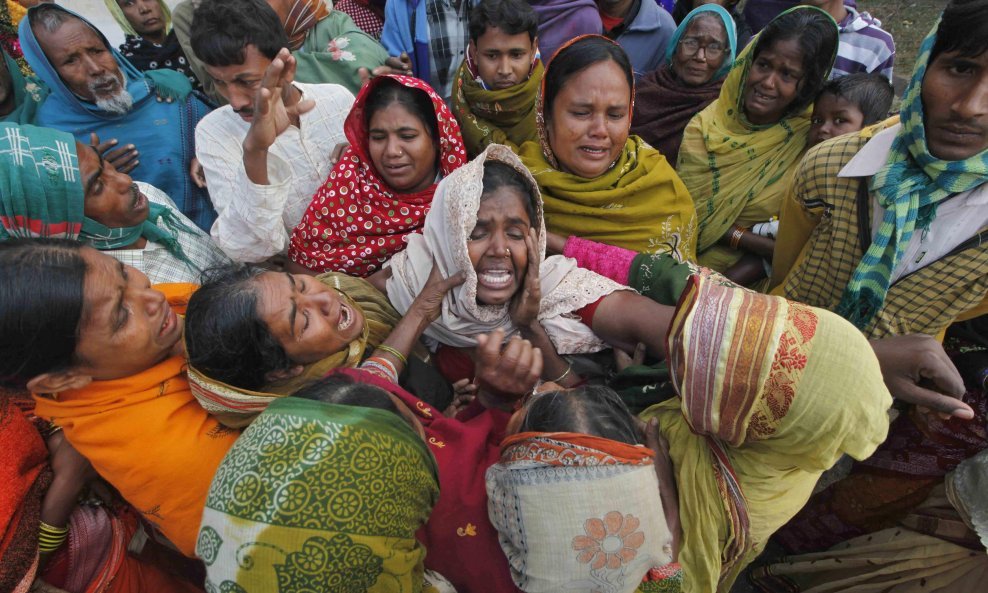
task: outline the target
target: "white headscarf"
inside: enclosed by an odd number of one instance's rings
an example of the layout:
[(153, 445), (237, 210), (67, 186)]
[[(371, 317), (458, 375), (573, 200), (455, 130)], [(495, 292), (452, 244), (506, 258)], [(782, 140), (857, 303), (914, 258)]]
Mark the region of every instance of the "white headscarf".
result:
[(445, 177), (436, 190), (430, 212), (426, 217), (423, 232), (409, 237), (407, 249), (395, 255), (388, 263), (394, 273), (387, 283), (388, 299), (403, 315), (424, 286), (435, 262), (444, 278), (463, 270), (467, 276), (465, 282), (452, 290), (443, 300), (441, 315), (425, 332), (426, 336), (453, 347), (472, 347), (476, 345), (475, 336), (501, 328), (509, 336), (517, 332), (509, 316), (509, 305), (490, 306), (477, 303), (477, 276), (468, 254), (467, 241), (476, 224), (483, 188), (484, 165), (487, 160), (501, 162), (512, 167), (523, 177), (535, 202), (536, 219), (533, 224), (538, 230), (538, 250), (541, 261), (540, 274), (542, 296), (539, 319), (560, 354), (573, 354), (599, 351), (608, 347), (573, 313), (615, 291), (630, 289), (593, 272), (579, 268), (574, 260), (560, 256), (545, 257), (545, 230), (541, 197), (535, 180), (515, 154), (505, 146), (492, 144), (475, 159)]

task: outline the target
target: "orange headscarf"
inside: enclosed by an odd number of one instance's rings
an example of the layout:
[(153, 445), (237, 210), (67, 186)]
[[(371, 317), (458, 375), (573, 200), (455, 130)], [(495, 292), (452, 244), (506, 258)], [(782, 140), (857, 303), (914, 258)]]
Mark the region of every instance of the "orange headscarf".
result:
[[(216, 469), (239, 433), (224, 427), (206, 413), (191, 394), (185, 372), (186, 360), (181, 356), (174, 356), (135, 376), (109, 381), (95, 381), (81, 389), (59, 392), (55, 398), (36, 395), (36, 414), (59, 425), (72, 445), (91, 462), (94, 469), (186, 555), (192, 556), (207, 493)], [(177, 313), (182, 313), (195, 286), (187, 284), (166, 284), (157, 286)]]

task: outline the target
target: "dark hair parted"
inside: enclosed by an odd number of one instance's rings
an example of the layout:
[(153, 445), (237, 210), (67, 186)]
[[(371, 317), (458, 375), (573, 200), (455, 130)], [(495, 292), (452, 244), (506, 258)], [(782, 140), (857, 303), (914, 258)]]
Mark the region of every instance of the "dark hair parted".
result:
[(235, 264), (207, 271), (202, 285), (190, 298), (186, 314), (185, 337), (187, 354), (190, 365), (210, 378), (242, 389), (257, 390), (266, 385), (268, 372), (293, 368), (293, 362), (258, 314), (258, 289), (255, 278), (266, 270), (257, 267), (243, 264)]
[(972, 57), (979, 56), (988, 50), (988, 0), (952, 0), (945, 8), (936, 32), (936, 40), (931, 51), (930, 61), (934, 60), (939, 54), (946, 52), (955, 52), (962, 57)]
[(79, 362), (74, 355), (79, 336), (79, 327), (84, 311), (84, 284), (87, 266), (80, 253), (81, 242), (61, 239), (14, 239), (0, 242), (0, 349), (0, 385), (21, 390), (30, 379), (44, 373), (64, 370)]
[(499, 161), (489, 160), (484, 163), (483, 188), (481, 201), (502, 187), (513, 189), (521, 194), (526, 212), (529, 217), (531, 225), (535, 226), (537, 222), (537, 217), (535, 205), (535, 195), (532, 188), (522, 174), (509, 165)]
[(407, 87), (390, 78), (383, 78), (372, 91), (368, 97), (364, 107), (364, 126), (369, 129), (371, 119), (377, 112), (395, 103), (399, 104), (419, 120), (437, 146), (439, 141), (438, 124), (432, 100), (424, 90)]
[(551, 117), (553, 104), (567, 81), (584, 70), (600, 62), (613, 61), (619, 66), (626, 78), (630, 89), (634, 89), (634, 72), (626, 52), (616, 43), (602, 36), (592, 35), (580, 39), (557, 51), (545, 71), (543, 106), (543, 116), (548, 121)]
[(527, 412), (520, 428), (521, 432), (571, 432), (600, 437), (633, 445), (640, 444), (640, 436), (633, 416), (625, 404), (614, 390), (608, 387), (599, 385), (587, 385), (572, 389), (541, 394), (535, 397), (528, 406)]
[(828, 82), (821, 91), (820, 96), (827, 94), (842, 98), (856, 106), (864, 116), (863, 125), (868, 126), (883, 120), (887, 117), (894, 97), (894, 90), (890, 81), (883, 74), (876, 73), (857, 73), (839, 77)]
[(797, 94), (786, 111), (786, 115), (800, 112), (811, 104), (827, 81), (827, 76), (835, 58), (838, 42), (838, 30), (832, 18), (821, 10), (809, 7), (790, 11), (775, 18), (765, 27), (759, 36), (752, 55), (752, 61), (756, 60), (761, 52), (783, 41), (796, 40), (801, 51), (803, 74)]
[(478, 39), (486, 33), (489, 28), (496, 27), (506, 34), (511, 35), (527, 33), (532, 42), (536, 39), (538, 28), (538, 16), (529, 3), (521, 0), (484, 0), (471, 9), (469, 23), (469, 38), (476, 43)]
[(400, 416), (398, 409), (386, 391), (374, 385), (358, 382), (348, 375), (336, 374), (331, 374), (301, 388), (291, 395), (295, 397), (331, 404), (353, 406), (385, 410)]
[(254, 45), (261, 54), (273, 60), (281, 49), (288, 46), (288, 39), (280, 18), (265, 0), (208, 0), (200, 3), (194, 13), (190, 35), (193, 52), (205, 64), (216, 67), (223, 67), (242, 64), (245, 60), (245, 50), (248, 45)]

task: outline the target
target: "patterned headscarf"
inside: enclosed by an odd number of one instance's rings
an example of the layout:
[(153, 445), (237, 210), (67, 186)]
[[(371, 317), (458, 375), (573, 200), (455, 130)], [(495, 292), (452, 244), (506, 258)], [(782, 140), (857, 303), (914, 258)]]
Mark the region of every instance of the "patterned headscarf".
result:
[(325, 0), (295, 0), (283, 25), (289, 40), (289, 50), (295, 51), (301, 48), (304, 44), (306, 36), (311, 29), (320, 21), (326, 18), (331, 13), (331, 7), (326, 4)]
[(664, 518), (651, 449), (576, 433), (520, 433), (504, 439), (500, 462), (489, 468), (486, 473), (489, 513), (511, 567), (513, 581), (524, 591), (606, 591), (610, 593), (634, 593), (650, 569), (667, 566), (672, 562), (672, 536)]
[(330, 173), (328, 179), (317, 191), (304, 216), (292, 234), (288, 256), (296, 263), (316, 271), (339, 271), (354, 275), (365, 276), (377, 270), (396, 253), (403, 250), (408, 236), (420, 230), (431, 206), (436, 184), (416, 193), (398, 193), (389, 187), (374, 167), (369, 151), (368, 131), (365, 112), (370, 97), (386, 80), (425, 93), (431, 100), (437, 124), (439, 157), (438, 164), (442, 176), (448, 175), (467, 162), (466, 151), (458, 123), (442, 98), (425, 82), (411, 76), (378, 76), (361, 89), (344, 125), (345, 136), (351, 144)]
[(424, 443), (398, 415), (384, 410), (327, 404), (293, 397), (273, 402), (237, 440), (216, 472), (205, 506), (195, 553), (205, 562), (208, 590), (259, 592), (332, 591), (415, 593), (422, 591), (425, 550), (415, 539), (415, 531), (426, 522), (439, 494), (436, 462)]
[(916, 229), (926, 230), (935, 217), (937, 205), (954, 194), (970, 190), (988, 181), (988, 149), (964, 160), (951, 161), (940, 159), (931, 154), (926, 140), (921, 92), (932, 50), (937, 38), (938, 21), (922, 42), (913, 75), (902, 101), (901, 128), (892, 145), (888, 162), (871, 180), (870, 188), (886, 212), (871, 245), (857, 266), (836, 311), (860, 328), (866, 327), (882, 307), (890, 285), (891, 277)]
[(191, 266), (175, 235), (158, 227), (156, 222), (160, 220), (170, 229), (191, 231), (168, 206), (150, 203), (147, 221), (133, 227), (111, 228), (84, 216), (84, 191), (74, 136), (60, 131), (29, 125), (0, 123), (0, 239), (11, 237), (43, 237), (77, 239), (99, 250), (119, 249), (132, 244), (142, 237), (165, 246), (172, 255)]

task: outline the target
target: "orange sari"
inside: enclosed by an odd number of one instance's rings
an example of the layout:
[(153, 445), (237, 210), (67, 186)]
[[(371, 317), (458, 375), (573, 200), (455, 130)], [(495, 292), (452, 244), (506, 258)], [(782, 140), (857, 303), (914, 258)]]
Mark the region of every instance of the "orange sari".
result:
[[(36, 414), (61, 426), (72, 445), (89, 460), (96, 471), (119, 491), (123, 497), (185, 554), (192, 557), (207, 493), (216, 469), (240, 433), (224, 427), (206, 413), (191, 394), (185, 372), (186, 360), (176, 355), (132, 377), (108, 381), (96, 381), (82, 389), (59, 392), (55, 398), (36, 395)], [(167, 284), (158, 286), (177, 313), (183, 313), (189, 296), (196, 287), (186, 284)]]

